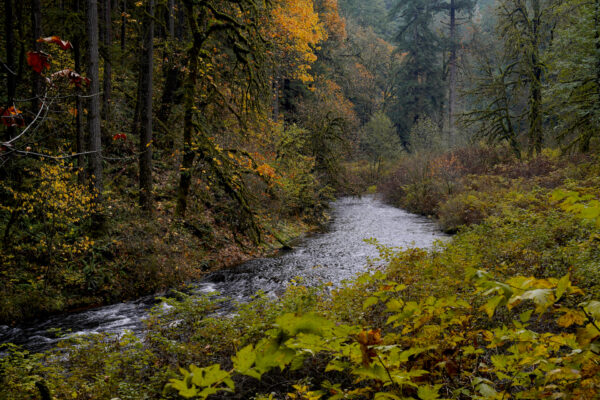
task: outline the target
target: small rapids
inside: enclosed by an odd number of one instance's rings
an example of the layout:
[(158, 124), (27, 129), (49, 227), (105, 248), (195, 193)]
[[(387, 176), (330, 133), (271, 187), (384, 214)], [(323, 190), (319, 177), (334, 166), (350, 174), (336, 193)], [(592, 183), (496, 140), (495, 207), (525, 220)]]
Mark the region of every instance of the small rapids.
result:
[[(334, 285), (351, 278), (364, 271), (369, 258), (377, 258), (377, 249), (371, 244), (366, 243), (365, 239), (373, 238), (383, 245), (406, 248), (411, 247), (429, 248), (437, 240), (446, 238), (435, 223), (424, 217), (417, 216), (385, 204), (373, 196), (342, 198), (333, 203), (331, 211), (332, 221), (327, 231), (309, 236), (298, 242), (295, 249), (280, 253), (273, 257), (251, 260), (236, 267), (211, 273), (201, 281), (191, 285), (191, 292), (199, 294), (218, 292), (223, 296), (241, 302), (249, 300), (259, 289), (272, 297), (282, 293), (291, 280), (300, 277), (304, 284), (311, 285), (328, 282)], [(142, 320), (148, 316), (149, 309), (157, 303), (154, 296), (149, 296), (136, 300), (76, 313), (58, 315), (13, 327), (0, 325), (0, 343), (12, 343), (21, 345), (32, 351), (42, 351), (49, 348), (63, 337), (56, 332), (68, 333), (67, 336), (100, 333), (121, 333), (127, 329), (140, 334), (143, 327)]]

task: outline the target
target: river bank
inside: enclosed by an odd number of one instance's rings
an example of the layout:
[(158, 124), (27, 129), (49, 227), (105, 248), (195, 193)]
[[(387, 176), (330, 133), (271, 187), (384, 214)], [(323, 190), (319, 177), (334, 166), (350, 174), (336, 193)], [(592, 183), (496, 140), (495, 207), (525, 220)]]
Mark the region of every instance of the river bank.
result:
[[(271, 251), (230, 268), (216, 268), (198, 280), (173, 289), (182, 289), (191, 294), (206, 294), (218, 292), (223, 296), (239, 302), (247, 302), (259, 291), (273, 297), (283, 294), (292, 279), (301, 280), (305, 285), (316, 286), (322, 283), (331, 283), (337, 285), (344, 280), (353, 278), (357, 272), (363, 271), (369, 260), (379, 256), (374, 245), (365, 243), (363, 239), (375, 238), (384, 245), (406, 247), (430, 247), (434, 241), (445, 237), (438, 233), (436, 225), (428, 220), (385, 205), (373, 196), (367, 196), (360, 198), (346, 197), (332, 203), (330, 223), (325, 230), (311, 233), (307, 236), (300, 235), (300, 230), (288, 231), (286, 238), (296, 237), (294, 249), (275, 253)], [(147, 317), (149, 309), (156, 304), (155, 296), (145, 296), (137, 300), (67, 315), (59, 315), (16, 327), (0, 326), (0, 342), (11, 342), (24, 345), (31, 350), (43, 350), (59, 341), (59, 333), (75, 335), (94, 333), (120, 333), (127, 329), (137, 333), (143, 329), (142, 320)]]
[[(182, 260), (175, 260), (171, 257), (164, 258), (177, 263), (168, 267), (177, 277), (169, 279), (163, 279), (154, 282), (145, 289), (138, 289), (122, 295), (115, 294), (105, 297), (83, 298), (73, 307), (46, 312), (36, 312), (32, 309), (27, 320), (13, 320), (8, 323), (0, 321), (0, 343), (12, 343), (26, 346), (29, 350), (44, 351), (67, 336), (91, 333), (118, 333), (125, 330), (138, 331), (142, 328), (140, 316), (145, 314), (156, 302), (156, 298), (167, 294), (172, 291), (190, 291), (193, 285), (208, 275), (222, 269), (227, 270), (254, 259), (274, 256), (285, 249), (286, 244), (295, 242), (320, 229), (317, 225), (312, 225), (299, 220), (281, 221), (277, 227), (277, 239), (271, 233), (260, 246), (255, 246), (248, 242), (243, 244), (234, 241), (226, 246), (215, 248), (208, 247), (199, 252), (194, 252), (189, 244), (181, 249), (187, 256)], [(231, 237), (231, 232), (221, 230), (218, 234), (222, 238), (215, 237), (215, 242), (224, 242)], [(200, 257), (196, 262), (196, 266), (192, 267), (189, 263), (194, 255)], [(198, 238), (187, 238), (193, 241)]]

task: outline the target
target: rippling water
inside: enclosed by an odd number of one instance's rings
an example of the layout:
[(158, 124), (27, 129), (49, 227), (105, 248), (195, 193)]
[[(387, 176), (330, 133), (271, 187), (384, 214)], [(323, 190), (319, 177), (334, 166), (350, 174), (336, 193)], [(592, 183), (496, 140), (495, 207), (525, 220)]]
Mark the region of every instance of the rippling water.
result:
[[(368, 258), (376, 258), (378, 254), (374, 246), (365, 243), (364, 239), (374, 238), (386, 246), (430, 248), (435, 241), (446, 237), (432, 221), (384, 204), (373, 196), (342, 198), (332, 204), (332, 221), (327, 232), (312, 235), (299, 242), (294, 250), (281, 253), (274, 257), (251, 260), (234, 268), (211, 273), (194, 285), (192, 291), (199, 293), (218, 292), (237, 301), (244, 301), (260, 290), (274, 296), (282, 292), (292, 278), (301, 277), (305, 284), (317, 284), (321, 282), (331, 282), (335, 284), (353, 277), (364, 270)], [(59, 340), (53, 330), (58, 329), (76, 335), (95, 333), (119, 333), (125, 330), (141, 331), (143, 318), (147, 317), (149, 308), (156, 303), (152, 295), (135, 301), (121, 303), (78, 313), (54, 316), (16, 327), (0, 326), (0, 343), (10, 342), (23, 345), (34, 351), (46, 349)]]

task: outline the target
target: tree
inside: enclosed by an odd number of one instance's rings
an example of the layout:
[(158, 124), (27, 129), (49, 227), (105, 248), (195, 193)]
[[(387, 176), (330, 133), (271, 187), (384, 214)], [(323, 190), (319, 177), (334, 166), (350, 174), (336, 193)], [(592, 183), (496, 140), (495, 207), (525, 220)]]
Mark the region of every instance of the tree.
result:
[(556, 117), (557, 124), (554, 130), (559, 140), (566, 142), (567, 147), (578, 146), (580, 151), (587, 152), (593, 139), (598, 136), (598, 126), (600, 126), (600, 1), (566, 0), (554, 11), (557, 23), (554, 34), (554, 40), (547, 55), (548, 75), (552, 77), (546, 86), (545, 94), (551, 115)]
[[(231, 118), (242, 128), (246, 126), (246, 120), (264, 107), (268, 92), (266, 82), (267, 73), (266, 46), (260, 33), (262, 16), (254, 0), (232, 1), (228, 4), (208, 2), (197, 5), (191, 0), (185, 0), (185, 4), (189, 30), (194, 40), (187, 54), (188, 72), (183, 86), (184, 94), (183, 150), (177, 198), (176, 215), (180, 218), (186, 214), (194, 164), (197, 158), (210, 171), (214, 184), (225, 192), (237, 205), (239, 227), (248, 234), (255, 243), (260, 241), (261, 233), (250, 204), (250, 196), (241, 175), (246, 171), (225, 152), (213, 138), (223, 127), (224, 119)], [(230, 113), (226, 118), (224, 112)]]
[(519, 102), (521, 88), (520, 83), (514, 72), (516, 63), (508, 64), (491, 61), (487, 57), (480, 66), (481, 72), (477, 79), (476, 86), (470, 93), (475, 100), (471, 110), (463, 114), (462, 119), (466, 126), (476, 126), (475, 136), (479, 138), (485, 138), (491, 143), (505, 141), (509, 144), (517, 158), (521, 159), (521, 148), (518, 138), (518, 130), (524, 115), (514, 108)]
[(439, 57), (441, 48), (440, 38), (434, 33), (432, 24), (434, 17), (441, 9), (437, 0), (399, 0), (391, 11), (391, 15), (399, 19), (400, 24), (395, 39), (398, 46), (398, 51), (403, 55), (403, 62), (397, 73), (397, 95), (394, 102), (394, 110), (389, 113), (400, 134), (405, 140), (413, 124), (422, 116), (429, 116), (439, 121), (441, 104), (444, 97), (442, 70)]
[(556, 3), (556, 0), (503, 0), (499, 6), (499, 32), (503, 40), (507, 55), (517, 63), (517, 70), (528, 89), (528, 154), (540, 153), (544, 141), (542, 99), (542, 84), (544, 64), (541, 53), (551, 40), (553, 20), (553, 8)]
[(102, 43), (103, 69), (103, 100), (102, 107), (103, 119), (107, 120), (110, 113), (110, 106), (112, 86), (112, 62), (111, 58), (112, 52), (112, 10), (111, 5), (113, 0), (103, 0), (102, 5), (102, 35), (101, 39)]
[(294, 1), (286, 0), (280, 0), (275, 3), (270, 13), (269, 23), (263, 27), (263, 35), (269, 39), (270, 49), (273, 53), (272, 76), (272, 98), (273, 120), (277, 121), (279, 117), (281, 97), (280, 92), (287, 87), (281, 83), (291, 80), (298, 80), (304, 84), (312, 82), (314, 78), (311, 73), (311, 66), (317, 59), (315, 50), (319, 43), (326, 39), (327, 35), (323, 25), (319, 18), (319, 14), (315, 11), (313, 1), (309, 0)]
[(449, 48), (448, 71), (448, 129), (454, 142), (456, 107), (457, 83), (457, 78), (458, 60), (457, 56), (458, 50), (458, 15), (461, 13), (471, 13), (474, 7), (476, 0), (451, 0), (444, 6), (447, 7), (449, 16)]
[(141, 87), (138, 92), (140, 95), (140, 116), (139, 169), (140, 205), (144, 211), (150, 212), (152, 208), (152, 165), (153, 109), (152, 105), (153, 93), (153, 69), (154, 49), (153, 45), (154, 35), (154, 0), (148, 0), (146, 6), (144, 22), (144, 37), (141, 49), (141, 53), (139, 71), (140, 76), (139, 83)]
[(88, 41), (88, 76), (90, 83), (88, 92), (89, 96), (88, 109), (88, 120), (90, 160), (90, 170), (97, 203), (102, 202), (104, 189), (103, 178), (102, 149), (101, 128), (100, 105), (99, 64), (99, 50), (98, 43), (99, 39), (98, 24), (98, 15), (97, 0), (86, 0), (87, 14), (86, 22)]
[[(38, 39), (42, 37), (42, 21), (41, 0), (31, 0), (32, 36), (32, 40), (34, 51), (40, 51), (41, 47)], [(41, 76), (32, 71), (33, 86), (32, 95), (33, 95), (32, 106), (32, 110), (35, 112), (39, 107), (39, 97), (42, 96), (42, 91), (43, 81)]]
[(363, 150), (370, 162), (372, 174), (377, 182), (379, 178), (382, 165), (385, 161), (391, 161), (397, 158), (402, 150), (402, 145), (391, 121), (383, 112), (376, 112), (369, 121), (363, 128), (363, 133), (362, 144)]
[(354, 0), (341, 0), (339, 3), (342, 13), (346, 18), (350, 18), (362, 28), (373, 28), (379, 35), (387, 35), (388, 20), (384, 16), (387, 14), (388, 10), (384, 0), (374, 0), (370, 1)]
[[(13, 0), (4, 0), (4, 25), (5, 35), (6, 57), (6, 62), (2, 64), (6, 77), (6, 92), (7, 96), (4, 109), (14, 106), (14, 100), (16, 93), (17, 75), (16, 71), (15, 56), (14, 52), (16, 47), (13, 24), (14, 19), (13, 6)], [(4, 139), (9, 140), (14, 130), (12, 126), (7, 127)]]
[(299, 105), (299, 113), (302, 118), (304, 126), (309, 133), (308, 145), (315, 160), (314, 172), (321, 182), (335, 187), (339, 187), (343, 183), (339, 181), (344, 155), (347, 151), (351, 142), (349, 134), (356, 131), (358, 127), (358, 120), (353, 109), (353, 104), (345, 97), (342, 89), (337, 83), (318, 75), (316, 89), (307, 96)]

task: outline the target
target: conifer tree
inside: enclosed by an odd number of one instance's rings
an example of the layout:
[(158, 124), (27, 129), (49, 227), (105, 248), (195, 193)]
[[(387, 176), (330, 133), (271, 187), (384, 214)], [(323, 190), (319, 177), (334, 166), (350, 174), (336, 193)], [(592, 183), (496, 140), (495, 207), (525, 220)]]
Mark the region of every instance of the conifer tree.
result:
[(433, 31), (433, 20), (435, 15), (442, 10), (441, 4), (436, 0), (400, 0), (391, 11), (391, 15), (398, 19), (400, 24), (395, 39), (404, 60), (402, 65), (399, 69), (397, 79), (398, 84), (395, 104), (390, 114), (393, 121), (405, 141), (412, 125), (422, 116), (430, 116), (439, 121), (439, 116), (440, 103), (444, 96), (442, 76), (442, 67), (440, 61), (441, 42), (439, 36)]

